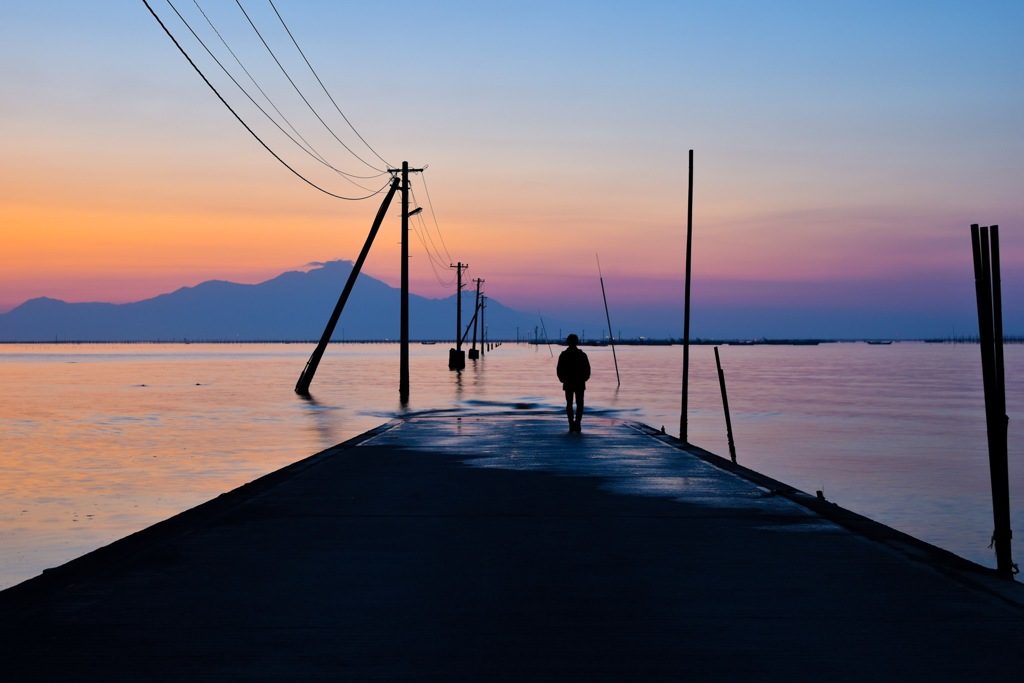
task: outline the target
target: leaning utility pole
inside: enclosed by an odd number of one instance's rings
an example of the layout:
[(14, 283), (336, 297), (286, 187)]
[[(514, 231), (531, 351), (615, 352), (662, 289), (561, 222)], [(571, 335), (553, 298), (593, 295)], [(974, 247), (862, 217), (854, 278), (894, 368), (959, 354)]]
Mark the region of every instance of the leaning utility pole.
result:
[(461, 317), (461, 292), (463, 287), (462, 280), (462, 271), (469, 266), (460, 262), (457, 265), (453, 264), (449, 267), (457, 269), (457, 305), (456, 328), (456, 348), (450, 350), (449, 359), (449, 368), (455, 370), (461, 370), (465, 368), (465, 354), (461, 349), (462, 338)]
[(310, 357), (295, 387), (295, 393), (305, 396), (309, 396), (309, 388), (322, 357), (330, 341), (338, 321), (373, 242), (398, 187), (398, 181), (395, 177), (379, 209), (363, 247), (351, 271), (342, 293), (331, 315), (320, 340)]

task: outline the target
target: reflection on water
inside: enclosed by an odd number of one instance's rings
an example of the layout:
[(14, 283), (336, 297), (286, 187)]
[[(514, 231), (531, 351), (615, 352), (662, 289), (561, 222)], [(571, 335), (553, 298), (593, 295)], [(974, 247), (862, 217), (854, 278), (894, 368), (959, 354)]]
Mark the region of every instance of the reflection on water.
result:
[[(0, 345), (0, 587), (7, 586), (399, 416), (441, 410), (484, 411), (516, 409), (562, 413), (562, 391), (553, 374), (556, 360), (546, 347), (502, 345), (457, 372), (448, 371), (446, 345), (410, 348), (411, 395), (407, 407), (399, 402), (396, 344), (343, 344), (329, 347), (306, 399), (292, 391), (310, 351), (309, 345)], [(754, 346), (721, 347), (739, 462), (804, 490), (823, 490), (829, 499), (988, 566), (995, 566), (988, 544), (992, 523), (978, 346), (829, 344), (813, 347)], [(610, 348), (586, 348), (595, 372), (587, 391), (588, 413), (643, 422), (679, 434), (682, 347), (620, 347), (617, 351), (622, 383), (617, 387)], [(692, 442), (719, 454), (727, 454), (725, 427), (712, 348), (692, 348), (688, 433)], [(1015, 526), (1021, 528), (1024, 473), (1020, 433), (1015, 421), (1024, 406), (1024, 346), (1006, 349), (1007, 394), (1010, 423), (1011, 494)]]

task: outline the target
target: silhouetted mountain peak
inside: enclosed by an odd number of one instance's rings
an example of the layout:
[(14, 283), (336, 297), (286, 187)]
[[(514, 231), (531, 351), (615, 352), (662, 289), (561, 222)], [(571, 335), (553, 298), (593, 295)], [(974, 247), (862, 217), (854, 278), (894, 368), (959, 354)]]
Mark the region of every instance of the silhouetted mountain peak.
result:
[[(70, 303), (47, 297), (34, 298), (0, 317), (0, 341), (43, 341), (66, 340), (93, 341), (182, 340), (318, 340), (354, 265), (352, 261), (335, 260), (312, 265), (308, 270), (288, 271), (259, 284), (243, 284), (214, 279), (148, 299), (126, 304), (92, 303)], [(363, 273), (356, 282), (335, 333), (335, 339), (398, 339), (400, 291)], [(410, 294), (410, 336), (414, 339), (453, 339), (455, 311), (453, 295), (445, 299), (430, 299)], [(529, 327), (534, 319), (491, 300), (486, 322), (493, 335), (514, 336), (516, 326)], [(467, 322), (472, 314), (472, 297), (463, 297), (463, 317)]]

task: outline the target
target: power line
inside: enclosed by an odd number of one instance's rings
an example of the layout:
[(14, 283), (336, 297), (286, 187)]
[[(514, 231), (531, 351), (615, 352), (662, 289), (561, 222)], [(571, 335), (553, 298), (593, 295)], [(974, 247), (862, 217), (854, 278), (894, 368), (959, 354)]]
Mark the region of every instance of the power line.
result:
[[(428, 262), (433, 272), (436, 281), (442, 286), (446, 288), (451, 287), (454, 281), (453, 279), (444, 280), (437, 270), (437, 266), (444, 267), (444, 264), (437, 259), (431, 252), (425, 240), (421, 231), (414, 226), (413, 228), (425, 250), (428, 258)], [(422, 224), (422, 218), (419, 222)]]
[[(436, 261), (441, 267), (445, 267), (445, 261), (440, 252), (437, 248), (429, 229), (426, 224), (421, 213), (420, 216), (420, 222), (427, 240), (431, 243), (429, 248), (432, 252), (431, 256), (436, 255)], [(412, 192), (414, 201), (419, 205), (418, 199), (416, 197), (415, 192)], [(448, 259), (448, 264), (452, 260), (449, 254)], [(440, 232), (438, 228), (438, 235), (440, 238)], [(425, 249), (426, 247), (426, 243), (424, 243)]]
[[(147, 0), (142, 0), (144, 5), (196, 72), (224, 105), (239, 122), (257, 141), (268, 152), (280, 163), (297, 177), (315, 189), (329, 196), (342, 200), (355, 201), (367, 199), (380, 193), (389, 185), (390, 181), (376, 191), (361, 197), (348, 197), (334, 193), (311, 181), (290, 165), (273, 150), (244, 120), (232, 107), (209, 80), (149, 4)], [(168, 3), (179, 17), (182, 17), (171, 2), (167, 0)]]
[[(348, 179), (353, 178), (364, 180), (380, 177), (384, 172), (371, 176), (362, 176), (346, 172), (333, 166), (296, 128), (255, 79), (200, 5), (198, 0), (192, 0), (194, 4), (215, 34), (245, 74), (267, 102), (302, 142), (301, 144), (278, 124), (276, 120), (263, 109), (214, 54), (187, 21), (178, 13), (179, 17), (207, 53), (226, 75), (265, 117), (297, 146), (320, 163)], [(361, 189), (370, 191), (358, 183), (352, 182)]]
[(435, 264), (444, 267), (443, 262), (432, 245), (428, 244), (428, 237), (425, 237), (426, 230), (422, 220), (419, 220), (419, 227), (413, 226), (425, 250), (427, 256), (430, 261)]
[(368, 149), (389, 168), (394, 167), (376, 152), (355, 128), (337, 104), (298, 44), (294, 37), (275, 6), (273, 0), (268, 0), (270, 4), (285, 30), (294, 43), (297, 50), (322, 88), (336, 110), (353, 132)]
[(192, 0), (220, 41), (263, 96), (274, 110), (302, 140), (303, 144), (298, 141), (266, 112), (255, 99), (228, 70), (170, 0), (166, 0), (188, 30), (225, 75), (249, 100), (271, 124), (314, 160), (326, 166), (360, 189), (372, 192), (370, 188), (355, 182), (352, 178), (367, 180), (379, 177), (385, 173), (369, 176), (360, 176), (345, 172), (329, 163), (292, 124), (263, 89), (231, 48), (200, 5), (198, 0)]
[(320, 163), (344, 175), (349, 175), (333, 167), (294, 126), (288, 118), (266, 93), (231, 47), (214, 25), (210, 18), (200, 5), (198, 0), (192, 0), (208, 25), (245, 74), (267, 102), (301, 140), (301, 144), (276, 122), (249, 93), (227, 70), (206, 44), (187, 23), (185, 19), (178, 14), (184, 24), (204, 48), (220, 69), (270, 122), (290, 139), (305, 153)]
[(438, 237), (442, 244), (445, 250), (445, 254), (449, 263), (453, 260), (449, 253), (443, 238), (430, 195), (426, 180), (426, 173), (422, 173), (421, 177), (433, 221)]
[[(440, 284), (444, 287), (449, 287), (455, 282), (451, 279), (445, 279), (440, 276), (437, 269), (438, 265), (442, 269), (446, 268), (445, 263), (442, 258), (434, 243), (421, 211), (416, 211), (417, 222), (413, 224), (413, 228), (423, 247), (436, 280)], [(415, 195), (410, 186), (410, 192), (414, 202), (419, 207), (419, 203)]]
[[(378, 172), (383, 172), (383, 169), (379, 169), (363, 159), (340, 139), (323, 119), (296, 84), (264, 37), (241, 4), (240, 0), (235, 0), (236, 4), (240, 9), (254, 31), (284, 75), (299, 96), (328, 132), (351, 154), (365, 165)], [(292, 37), (293, 42), (298, 46)]]
[[(342, 175), (349, 181), (359, 187), (351, 178), (371, 178), (393, 172), (390, 168), (374, 176), (354, 176), (333, 167), (295, 127), (253, 76), (196, 0), (193, 3), (235, 61), (263, 97), (302, 142), (298, 141), (281, 126), (253, 97), (238, 81), (210, 49), (171, 0), (166, 1), (178, 18), (227, 77), (275, 127), (298, 147), (316, 160)], [(267, 144), (230, 104), (203, 72), (147, 1), (143, 0), (143, 4), (195, 71), (222, 103), (263, 148), (297, 177), (321, 192), (335, 198), (347, 200), (362, 200), (381, 193), (388, 184), (375, 191), (364, 188), (370, 194), (360, 197), (348, 197), (331, 192), (310, 180), (289, 164)], [(446, 280), (439, 275), (438, 266), (445, 268), (445, 262), (424, 219), (421, 215), (413, 227), (423, 247), (436, 280), (444, 287), (452, 286), (453, 278)], [(376, 168), (361, 158), (339, 139), (300, 90), (240, 2), (235, 1), (251, 27), (295, 90), (320, 122), (343, 147), (370, 168)], [(341, 116), (357, 136), (378, 158), (387, 163), (358, 133), (338, 106), (307, 59), (271, 0), (270, 3), (299, 53)], [(443, 238), (425, 181), (424, 185), (435, 231), (449, 261), (452, 260)]]

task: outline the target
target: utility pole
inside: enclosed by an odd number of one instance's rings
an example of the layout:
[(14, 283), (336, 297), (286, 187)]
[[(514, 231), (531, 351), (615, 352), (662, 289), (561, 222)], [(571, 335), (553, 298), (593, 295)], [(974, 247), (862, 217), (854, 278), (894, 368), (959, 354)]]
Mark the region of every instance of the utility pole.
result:
[[(401, 223), (401, 292), (400, 315), (400, 400), (402, 404), (408, 403), (409, 393), (409, 274), (408, 270), (409, 252), (408, 239), (409, 229), (408, 218), (422, 210), (418, 208), (412, 212), (409, 211), (409, 173), (422, 172), (423, 168), (410, 168), (407, 161), (403, 161), (401, 169), (402, 212)], [(397, 173), (399, 169), (387, 169), (393, 173)]]
[(481, 336), (481, 355), (484, 355), (486, 344), (486, 326), (484, 320), (484, 314), (486, 306), (486, 296), (481, 294), (480, 301), (480, 314)]
[(469, 353), (469, 358), (474, 359), (478, 358), (479, 354), (476, 347), (477, 340), (478, 324), (481, 302), (481, 295), (480, 288), (484, 280), (479, 278), (475, 279), (477, 285), (476, 290), (473, 324), (473, 330), (472, 347)]
[(461, 370), (465, 368), (465, 354), (461, 349), (462, 336), (461, 319), (461, 292), (463, 287), (462, 280), (462, 273), (464, 269), (468, 268), (468, 264), (464, 264), (460, 262), (449, 266), (457, 269), (457, 305), (456, 328), (456, 348), (450, 349), (449, 360), (449, 368), (453, 370)]

